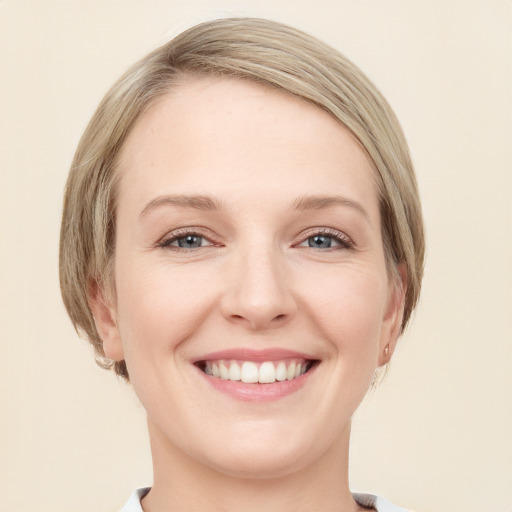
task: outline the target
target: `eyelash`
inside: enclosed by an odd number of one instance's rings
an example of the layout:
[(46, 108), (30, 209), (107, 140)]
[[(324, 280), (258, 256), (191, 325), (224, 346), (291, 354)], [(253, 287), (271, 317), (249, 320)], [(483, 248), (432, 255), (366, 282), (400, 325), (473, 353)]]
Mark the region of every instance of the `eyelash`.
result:
[[(211, 244), (203, 247), (219, 247), (222, 245), (215, 241), (213, 236), (210, 233), (206, 234), (197, 229), (189, 228), (185, 228), (174, 232), (157, 243), (158, 247), (180, 252), (189, 252), (197, 250), (202, 247), (192, 248), (186, 248), (170, 245), (178, 240), (189, 236), (201, 238), (206, 240)], [(314, 228), (304, 233), (299, 242), (292, 247), (299, 247), (309, 239), (316, 236), (323, 236), (332, 239), (340, 245), (338, 246), (325, 248), (326, 251), (341, 250), (349, 250), (354, 248), (354, 244), (348, 236), (337, 230), (330, 228)], [(313, 247), (307, 247), (310, 249), (316, 249)]]
[(183, 228), (183, 229), (175, 231), (171, 233), (166, 237), (156, 244), (158, 247), (180, 252), (189, 252), (199, 249), (197, 248), (185, 248), (177, 246), (170, 245), (180, 239), (188, 237), (188, 236), (201, 238), (207, 240), (211, 245), (205, 247), (218, 246), (222, 245), (214, 241), (214, 237), (210, 233), (206, 234), (199, 229), (191, 228)]
[[(316, 236), (324, 236), (330, 238), (339, 243), (339, 247), (328, 248), (325, 250), (343, 250), (341, 249), (349, 250), (354, 248), (354, 243), (348, 236), (341, 232), (332, 228), (313, 228), (304, 234), (301, 238), (301, 240), (296, 246), (301, 244), (305, 242), (309, 239)], [(308, 248), (314, 249), (312, 246)]]

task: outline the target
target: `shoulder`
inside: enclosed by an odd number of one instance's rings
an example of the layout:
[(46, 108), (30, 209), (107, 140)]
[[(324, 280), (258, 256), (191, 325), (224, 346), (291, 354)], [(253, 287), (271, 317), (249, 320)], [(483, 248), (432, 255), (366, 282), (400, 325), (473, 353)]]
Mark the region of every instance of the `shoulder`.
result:
[(392, 504), (383, 498), (382, 497), (369, 494), (357, 493), (353, 493), (353, 496), (356, 502), (361, 506), (375, 509), (378, 512), (412, 512), (412, 511), (402, 508)]
[(149, 492), (150, 488), (141, 488), (134, 491), (131, 495), (128, 501), (125, 505), (119, 512), (143, 512), (142, 508), (141, 503), (142, 498)]

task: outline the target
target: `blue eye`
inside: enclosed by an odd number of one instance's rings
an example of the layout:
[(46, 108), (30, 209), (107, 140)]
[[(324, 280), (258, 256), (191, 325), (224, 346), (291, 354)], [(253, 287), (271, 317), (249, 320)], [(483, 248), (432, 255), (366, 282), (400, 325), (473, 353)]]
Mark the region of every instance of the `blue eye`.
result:
[(187, 234), (182, 234), (184, 235), (177, 234), (159, 243), (159, 247), (170, 248), (177, 248), (186, 250), (189, 249), (191, 250), (212, 245), (212, 243), (202, 236), (198, 234), (192, 233)]
[(312, 233), (299, 244), (297, 245), (300, 247), (306, 247), (316, 249), (349, 249), (353, 247), (353, 243), (349, 237), (343, 233), (329, 229), (325, 231), (323, 230)]
[(323, 235), (317, 235), (310, 237), (307, 239), (308, 245), (309, 247), (320, 248), (329, 248), (332, 246), (333, 242), (333, 238), (329, 236)]
[(176, 242), (178, 247), (185, 248), (195, 248), (203, 246), (204, 238), (200, 236), (196, 235), (188, 235), (181, 237), (177, 238), (174, 242)]

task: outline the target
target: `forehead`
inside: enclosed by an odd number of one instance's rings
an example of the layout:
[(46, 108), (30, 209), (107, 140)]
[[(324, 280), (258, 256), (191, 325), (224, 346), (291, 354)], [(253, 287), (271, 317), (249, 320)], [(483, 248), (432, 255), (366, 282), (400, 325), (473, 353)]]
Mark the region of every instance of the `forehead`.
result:
[(123, 201), (134, 203), (145, 203), (157, 194), (173, 193), (217, 195), (222, 198), (261, 194), (260, 199), (270, 200), (276, 191), (283, 200), (286, 195), (292, 197), (306, 194), (343, 193), (358, 201), (372, 199), (370, 207), (378, 210), (373, 170), (370, 159), (349, 131), (331, 115), (310, 103), (286, 93), (245, 80), (213, 77), (187, 77), (153, 105), (137, 122), (124, 144), (120, 155), (118, 168), (121, 175), (118, 207), (123, 207)]

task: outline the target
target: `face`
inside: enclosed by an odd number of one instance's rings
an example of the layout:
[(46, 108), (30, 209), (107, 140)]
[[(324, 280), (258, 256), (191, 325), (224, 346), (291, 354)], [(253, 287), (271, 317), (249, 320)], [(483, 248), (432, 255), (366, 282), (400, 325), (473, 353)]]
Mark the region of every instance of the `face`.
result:
[(397, 338), (401, 304), (386, 270), (382, 243), (378, 201), (371, 163), (348, 131), (325, 112), (292, 96), (243, 81), (229, 79), (189, 78), (160, 100), (136, 123), (121, 152), (115, 263), (115, 302), (95, 315), (107, 355), (116, 360), (125, 359), (133, 386), (147, 412), (151, 435), (165, 453), (175, 453), (232, 475), (282, 475), (312, 464), (348, 442), (350, 418), (366, 392), (378, 365), (384, 363), (384, 347)]

